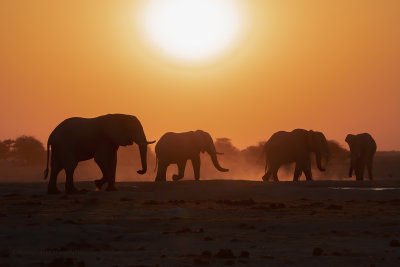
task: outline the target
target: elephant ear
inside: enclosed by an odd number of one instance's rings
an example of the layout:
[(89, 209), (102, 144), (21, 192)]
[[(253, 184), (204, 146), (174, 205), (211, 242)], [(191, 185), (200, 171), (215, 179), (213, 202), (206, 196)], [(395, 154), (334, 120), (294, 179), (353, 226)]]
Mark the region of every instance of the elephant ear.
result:
[(105, 137), (109, 139), (113, 143), (120, 146), (125, 146), (133, 144), (133, 139), (132, 134), (129, 129), (129, 116), (121, 114), (110, 114), (105, 116), (99, 121), (100, 127)]
[(195, 138), (194, 142), (196, 143), (196, 146), (200, 152), (205, 152), (209, 146), (209, 134), (201, 130), (198, 130), (194, 132), (194, 136)]
[(345, 142), (349, 144), (350, 147), (354, 142), (355, 135), (351, 134), (348, 134), (345, 139)]
[(360, 144), (359, 144), (357, 136), (352, 134), (348, 134), (345, 140), (348, 143), (352, 157), (358, 158), (360, 155)]
[(309, 130), (307, 133), (307, 145), (310, 151), (313, 151), (315, 148), (315, 132), (313, 130)]

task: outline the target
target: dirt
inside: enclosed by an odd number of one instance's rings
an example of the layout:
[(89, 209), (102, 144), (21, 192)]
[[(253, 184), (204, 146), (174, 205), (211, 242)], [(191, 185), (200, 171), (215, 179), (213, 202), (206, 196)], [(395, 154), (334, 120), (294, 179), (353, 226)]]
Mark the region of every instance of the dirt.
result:
[[(400, 181), (367, 181), (361, 182), (341, 181), (291, 182), (270, 183), (250, 181), (208, 180), (204, 181), (185, 181), (161, 183), (147, 182), (117, 183), (118, 192), (95, 191), (93, 182), (78, 182), (76, 186), (89, 192), (82, 195), (47, 195), (45, 183), (0, 183), (0, 266), (191, 266), (196, 265), (225, 266), (400, 266)], [(59, 184), (59, 189), (63, 189), (63, 184)]]

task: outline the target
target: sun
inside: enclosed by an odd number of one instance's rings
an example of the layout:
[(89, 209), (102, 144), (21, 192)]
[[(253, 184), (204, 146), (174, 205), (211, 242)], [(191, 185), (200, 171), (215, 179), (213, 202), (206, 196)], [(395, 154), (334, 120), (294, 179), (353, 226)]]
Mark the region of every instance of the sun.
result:
[(155, 49), (162, 53), (184, 62), (200, 62), (208, 60), (226, 51), (234, 42), (238, 37), (242, 27), (242, 15), (237, 1), (233, 0), (152, 0), (147, 2), (142, 13), (140, 25), (147, 39)]

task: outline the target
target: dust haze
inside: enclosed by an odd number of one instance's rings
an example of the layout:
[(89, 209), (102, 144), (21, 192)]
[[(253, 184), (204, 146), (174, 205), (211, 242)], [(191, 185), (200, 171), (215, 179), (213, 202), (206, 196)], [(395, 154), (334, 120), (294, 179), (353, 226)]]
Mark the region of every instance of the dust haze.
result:
[[(208, 154), (201, 154), (201, 180), (221, 179), (244, 180), (251, 180), (260, 181), (264, 173), (265, 163), (265, 156), (263, 149), (265, 141), (261, 141), (253, 145), (241, 150), (235, 146), (229, 138), (216, 138), (215, 143), (217, 151), (225, 154), (217, 156), (222, 167), (230, 169), (227, 173), (218, 172), (213, 165)], [(21, 136), (15, 139), (8, 139), (0, 141), (0, 182), (42, 182), (46, 159), (46, 151), (44, 145), (33, 136)], [(126, 147), (120, 147), (118, 151), (117, 181), (154, 181), (156, 175), (154, 146), (149, 146), (148, 153), (148, 172), (144, 175), (138, 175), (136, 171), (141, 168), (138, 146), (134, 145)], [(313, 167), (313, 179), (318, 180), (335, 180), (356, 179), (347, 177), (350, 160), (348, 148), (342, 147), (335, 139), (328, 141), (331, 157), (327, 164), (326, 172), (320, 172), (315, 165), (315, 155), (311, 155)], [(375, 156), (374, 167), (375, 179), (393, 179), (400, 175), (400, 151), (378, 151)], [(74, 175), (75, 181), (91, 181), (102, 176), (101, 171), (92, 159), (79, 164)], [(278, 176), (281, 181), (289, 181), (293, 179), (294, 164), (289, 164), (281, 167), (279, 171)], [(193, 181), (194, 177), (191, 162), (189, 161), (186, 167), (184, 179)], [(167, 180), (171, 180), (172, 175), (178, 171), (176, 165), (170, 165), (167, 174)], [(63, 171), (59, 176), (59, 181), (64, 181), (65, 175)], [(303, 174), (300, 180), (305, 179)]]

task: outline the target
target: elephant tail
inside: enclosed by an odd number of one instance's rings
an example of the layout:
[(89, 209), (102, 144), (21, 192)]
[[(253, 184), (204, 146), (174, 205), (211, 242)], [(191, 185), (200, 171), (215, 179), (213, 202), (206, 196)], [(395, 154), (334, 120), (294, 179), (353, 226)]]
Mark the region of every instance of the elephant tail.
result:
[(47, 159), (46, 168), (44, 172), (44, 179), (46, 180), (48, 176), (49, 170), (49, 158), (50, 148), (50, 144), (48, 140), (47, 145)]
[(156, 160), (154, 172), (157, 170), (158, 164), (158, 158), (156, 155)]

